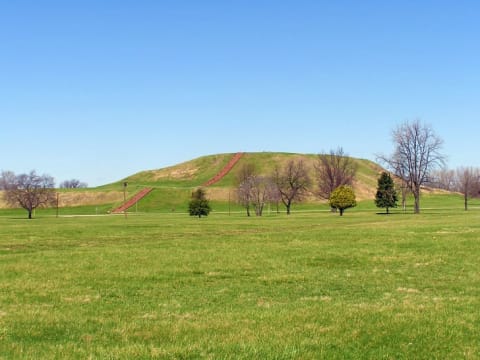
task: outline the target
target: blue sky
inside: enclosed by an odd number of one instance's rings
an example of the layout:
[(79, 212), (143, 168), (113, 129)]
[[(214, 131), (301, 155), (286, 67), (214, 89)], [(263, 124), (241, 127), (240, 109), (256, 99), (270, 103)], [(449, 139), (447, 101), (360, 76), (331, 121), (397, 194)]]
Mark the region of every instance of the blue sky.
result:
[(208, 1), (145, 1), (89, 1), (14, 1), (0, 0), (0, 169), (22, 173), (32, 169), (54, 176), (58, 182), (75, 177), (93, 186), (115, 181), (142, 170), (159, 168), (208, 154), (243, 151), (276, 151), (317, 153), (341, 146), (352, 156), (375, 160), (375, 154), (392, 152), (391, 131), (400, 123), (418, 118), (431, 125), (444, 142), (449, 167), (479, 166), (480, 102), (480, 1), (305, 1)]

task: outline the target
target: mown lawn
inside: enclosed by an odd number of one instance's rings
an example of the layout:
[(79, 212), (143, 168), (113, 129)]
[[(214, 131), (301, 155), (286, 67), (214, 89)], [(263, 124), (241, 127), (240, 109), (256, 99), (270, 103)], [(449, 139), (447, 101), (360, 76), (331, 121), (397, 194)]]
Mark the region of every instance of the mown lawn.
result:
[(480, 359), (480, 210), (427, 209), (418, 216), (397, 212), (390, 216), (376, 215), (375, 210), (347, 211), (343, 218), (326, 212), (282, 214), (250, 219), (240, 214), (216, 214), (199, 220), (182, 214), (160, 214), (67, 218), (39, 217), (31, 221), (9, 214), (0, 217), (0, 359), (74, 358), (125, 359), (139, 358), (218, 359)]

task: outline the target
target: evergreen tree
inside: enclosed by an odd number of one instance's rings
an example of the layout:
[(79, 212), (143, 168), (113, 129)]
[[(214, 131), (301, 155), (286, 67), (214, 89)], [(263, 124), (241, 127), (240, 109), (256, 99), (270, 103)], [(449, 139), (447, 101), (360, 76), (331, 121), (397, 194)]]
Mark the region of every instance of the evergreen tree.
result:
[(344, 216), (343, 215), (344, 210), (353, 207), (357, 206), (355, 194), (352, 187), (347, 185), (343, 185), (338, 187), (332, 192), (329, 200), (330, 206), (334, 209), (338, 209), (340, 212), (340, 216)]
[(393, 207), (397, 207), (397, 203), (398, 199), (393, 180), (390, 174), (384, 171), (380, 176), (378, 180), (378, 185), (375, 200), (376, 206), (380, 208), (386, 208), (386, 213), (389, 214), (389, 208)]
[(208, 199), (206, 197), (206, 191), (200, 188), (192, 193), (192, 198), (189, 204), (189, 212), (190, 216), (197, 216), (201, 219), (201, 216), (207, 216), (211, 210)]

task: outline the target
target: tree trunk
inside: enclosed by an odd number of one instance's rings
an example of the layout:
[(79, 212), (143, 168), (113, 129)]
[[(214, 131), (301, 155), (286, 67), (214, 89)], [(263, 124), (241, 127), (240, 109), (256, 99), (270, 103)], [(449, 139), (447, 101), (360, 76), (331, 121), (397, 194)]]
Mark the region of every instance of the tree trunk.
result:
[(286, 205), (287, 216), (288, 215), (290, 215), (290, 210), (291, 204), (289, 201)]
[(386, 207), (386, 212), (388, 216), (389, 213), (389, 207)]
[(339, 211), (340, 209), (340, 216), (343, 216), (344, 209), (340, 208)]
[(28, 219), (32, 219), (32, 210), (28, 210)]
[(464, 198), (464, 208), (466, 212), (468, 209), (468, 197), (467, 193), (465, 193)]
[(420, 189), (419, 187), (415, 189), (414, 194), (414, 212), (415, 214), (419, 214), (420, 212)]
[(263, 205), (259, 205), (261, 206), (256, 207), (255, 212), (256, 212), (256, 216), (262, 216), (263, 212)]

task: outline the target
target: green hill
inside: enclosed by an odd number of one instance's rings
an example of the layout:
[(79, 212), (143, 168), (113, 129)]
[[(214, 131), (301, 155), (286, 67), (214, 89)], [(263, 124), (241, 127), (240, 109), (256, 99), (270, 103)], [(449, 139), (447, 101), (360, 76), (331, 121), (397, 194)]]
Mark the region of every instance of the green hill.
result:
[[(127, 191), (129, 196), (133, 196), (136, 192), (145, 187), (151, 187), (155, 189), (135, 207), (129, 211), (186, 211), (189, 198), (193, 189), (204, 184), (222, 170), (234, 155), (230, 153), (205, 156), (173, 166), (155, 170), (143, 171), (111, 184), (97, 188), (106, 191), (122, 191), (124, 182), (128, 182)], [(312, 179), (315, 179), (314, 165), (317, 160), (317, 154), (300, 154), (264, 152), (260, 153), (245, 153), (231, 171), (218, 182), (206, 188), (207, 194), (212, 201), (216, 209), (224, 210), (228, 207), (236, 209), (235, 202), (235, 181), (238, 170), (245, 164), (254, 164), (258, 172), (262, 175), (270, 175), (276, 166), (282, 166), (292, 159), (303, 159), (310, 169)], [(360, 159), (354, 159), (358, 167), (356, 181), (354, 185), (358, 200), (373, 199), (376, 190), (377, 178), (382, 169), (379, 165), (368, 160)], [(313, 196), (307, 202), (313, 204), (317, 204), (321, 202)], [(119, 205), (122, 200), (118, 200), (114, 205)]]

